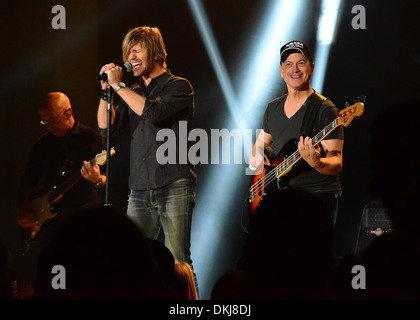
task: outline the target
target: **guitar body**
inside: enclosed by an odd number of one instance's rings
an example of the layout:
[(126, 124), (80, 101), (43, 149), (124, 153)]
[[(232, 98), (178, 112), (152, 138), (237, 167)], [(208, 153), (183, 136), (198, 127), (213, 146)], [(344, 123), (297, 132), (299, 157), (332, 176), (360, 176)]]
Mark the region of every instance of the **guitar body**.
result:
[(46, 220), (54, 218), (57, 214), (52, 212), (51, 204), (49, 200), (49, 197), (51, 193), (51, 191), (42, 197), (37, 198), (32, 202), (32, 206), (34, 213), (35, 211), (36, 222), (35, 226), (32, 228), (31, 233), (31, 239), (33, 239), (36, 235), (43, 224)]
[(52, 205), (50, 202), (50, 197), (52, 190), (43, 196), (36, 197), (27, 205), (18, 209), (19, 216), (30, 216), (35, 218), (35, 225), (31, 227), (26, 227), (22, 228), (23, 230), (24, 237), (26, 241), (31, 241), (36, 235), (45, 221), (49, 219), (53, 218), (58, 214), (53, 212)]
[(291, 168), (277, 176), (277, 184), (266, 184), (266, 180), (265, 177), (269, 174), (274, 175), (277, 173), (272, 172), (277, 166), (288, 158), (292, 154), (297, 150), (298, 139), (290, 139), (285, 145), (279, 153), (274, 157), (269, 159), (271, 164), (272, 165), (264, 165), (263, 171), (259, 174), (254, 175), (251, 179), (250, 186), (255, 186), (250, 193), (249, 202), (249, 206), (250, 214), (253, 215), (256, 211), (261, 202), (266, 194), (270, 192), (274, 188), (278, 188), (282, 189), (287, 187), (286, 182), (280, 177), (283, 177), (289, 172)]
[[(270, 192), (270, 189), (276, 187), (281, 189), (287, 186), (283, 178), (301, 158), (297, 145), (298, 139), (293, 139), (288, 141), (277, 156), (270, 160), (271, 166), (264, 166), (263, 170), (258, 174), (256, 174), (252, 177), (248, 197), (250, 214), (253, 215), (257, 210), (265, 195)], [(340, 112), (338, 117), (312, 138), (312, 144), (314, 147), (324, 139), (337, 127), (341, 125), (347, 127), (356, 116), (362, 116), (364, 109), (364, 102), (367, 98), (364, 96), (359, 97), (359, 101), (341, 111)], [(270, 183), (276, 180), (278, 184)]]

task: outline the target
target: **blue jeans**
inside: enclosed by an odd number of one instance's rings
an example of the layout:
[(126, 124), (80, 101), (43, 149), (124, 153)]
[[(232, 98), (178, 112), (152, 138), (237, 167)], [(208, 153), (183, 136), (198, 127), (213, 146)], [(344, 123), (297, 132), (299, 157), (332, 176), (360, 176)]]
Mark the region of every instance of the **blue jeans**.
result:
[(166, 247), (171, 251), (175, 259), (181, 262), (187, 262), (192, 266), (190, 247), (191, 230), (193, 209), (195, 205), (195, 194), (192, 181), (189, 179), (183, 178), (161, 188), (144, 191), (131, 190), (127, 210), (127, 216), (138, 225), (146, 238), (157, 239), (162, 228), (163, 229)]

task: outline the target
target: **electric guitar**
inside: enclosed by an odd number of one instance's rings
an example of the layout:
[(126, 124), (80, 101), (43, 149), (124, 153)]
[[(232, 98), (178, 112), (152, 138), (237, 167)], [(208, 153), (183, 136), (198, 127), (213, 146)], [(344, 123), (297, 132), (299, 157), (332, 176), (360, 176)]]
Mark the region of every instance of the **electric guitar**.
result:
[[(23, 235), (26, 241), (31, 241), (35, 237), (45, 221), (54, 218), (58, 213), (53, 211), (53, 205), (61, 199), (65, 193), (75, 185), (82, 177), (79, 170), (58, 186), (54, 186), (51, 190), (44, 195), (31, 200), (30, 207), (31, 214), (35, 214), (35, 225), (32, 227), (27, 227), (23, 228)], [(107, 154), (107, 150), (104, 150), (93, 158), (90, 162), (93, 166), (97, 164), (101, 166), (106, 163)], [(111, 148), (110, 153), (112, 157), (115, 153), (114, 148)]]
[[(261, 173), (253, 176), (251, 180), (248, 197), (250, 214), (254, 214), (263, 198), (267, 193), (267, 189), (270, 183), (276, 180), (279, 184), (279, 179), (288, 173), (292, 168), (301, 158), (301, 156), (298, 150), (292, 151), (297, 148), (297, 139), (292, 139), (285, 145), (276, 157), (272, 161), (270, 160), (271, 165), (267, 166), (265, 164)], [(312, 138), (312, 144), (314, 147), (318, 144), (336, 128), (341, 125), (347, 127), (356, 116), (361, 116), (364, 110), (364, 102), (366, 98), (363, 96), (354, 104), (342, 110), (337, 118)]]

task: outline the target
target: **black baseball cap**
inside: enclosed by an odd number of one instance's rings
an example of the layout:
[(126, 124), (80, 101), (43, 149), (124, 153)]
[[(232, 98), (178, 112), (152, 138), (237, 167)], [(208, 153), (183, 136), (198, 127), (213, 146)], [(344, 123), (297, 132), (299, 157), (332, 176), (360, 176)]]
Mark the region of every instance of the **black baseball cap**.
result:
[(281, 47), (280, 52), (280, 60), (281, 62), (285, 62), (288, 56), (293, 53), (299, 53), (303, 54), (306, 58), (313, 62), (312, 54), (308, 46), (308, 45), (301, 41), (295, 40), (294, 40), (287, 43), (283, 46)]

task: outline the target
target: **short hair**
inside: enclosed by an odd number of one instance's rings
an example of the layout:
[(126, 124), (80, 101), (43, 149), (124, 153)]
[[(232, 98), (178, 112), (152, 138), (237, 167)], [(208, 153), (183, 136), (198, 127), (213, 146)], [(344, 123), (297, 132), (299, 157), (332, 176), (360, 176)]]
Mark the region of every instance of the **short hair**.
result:
[(39, 110), (48, 111), (62, 112), (67, 109), (72, 107), (71, 106), (70, 100), (67, 95), (61, 92), (50, 92), (41, 102), (40, 107), (39, 105)]
[(129, 30), (125, 36), (122, 45), (123, 61), (127, 62), (130, 51), (132, 47), (138, 44), (147, 51), (148, 58), (148, 62), (151, 63), (155, 60), (161, 66), (166, 69), (166, 60), (167, 54), (163, 38), (159, 29), (155, 27), (142, 26)]

